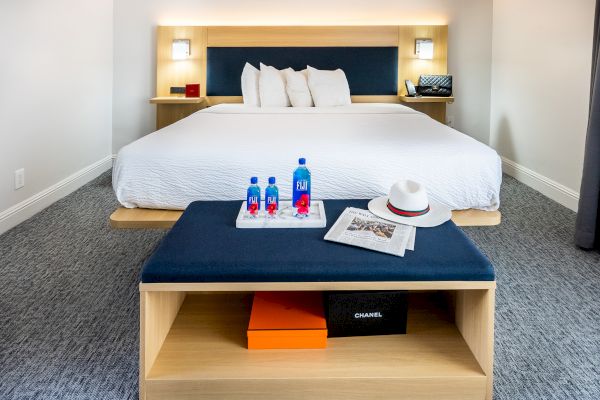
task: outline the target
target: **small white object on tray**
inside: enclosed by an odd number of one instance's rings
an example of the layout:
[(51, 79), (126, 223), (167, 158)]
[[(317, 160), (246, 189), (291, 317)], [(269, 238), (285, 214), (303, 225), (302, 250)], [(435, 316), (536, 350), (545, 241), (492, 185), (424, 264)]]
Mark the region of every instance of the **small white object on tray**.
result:
[(292, 201), (280, 201), (278, 214), (276, 218), (268, 217), (265, 211), (264, 202), (261, 202), (261, 209), (257, 217), (253, 217), (247, 214), (247, 205), (246, 201), (243, 202), (236, 221), (236, 228), (325, 228), (327, 223), (324, 205), (323, 201), (318, 201), (312, 200), (309, 215), (303, 218), (298, 218), (293, 216)]

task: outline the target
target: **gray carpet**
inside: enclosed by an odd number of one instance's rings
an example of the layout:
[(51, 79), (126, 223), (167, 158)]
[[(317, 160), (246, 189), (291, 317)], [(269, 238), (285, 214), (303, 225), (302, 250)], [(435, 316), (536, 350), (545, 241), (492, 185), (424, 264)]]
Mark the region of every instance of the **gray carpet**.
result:
[[(0, 399), (137, 399), (138, 359), (138, 283), (140, 267), (163, 235), (163, 231), (113, 230), (108, 227), (108, 217), (117, 205), (107, 173), (0, 237)], [(573, 244), (575, 214), (509, 177), (505, 177), (502, 193), (503, 224), (492, 228), (466, 228), (467, 233), (490, 258), (496, 267), (498, 275), (496, 332), (495, 400), (532, 399), (561, 399), (600, 400), (600, 254), (580, 251)]]

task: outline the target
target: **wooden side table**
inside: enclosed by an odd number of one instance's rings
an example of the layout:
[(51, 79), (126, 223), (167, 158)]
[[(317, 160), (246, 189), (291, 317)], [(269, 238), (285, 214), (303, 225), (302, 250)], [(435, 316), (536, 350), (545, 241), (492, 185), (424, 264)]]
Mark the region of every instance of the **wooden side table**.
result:
[(426, 96), (418, 97), (400, 96), (400, 102), (403, 103), (409, 107), (426, 114), (432, 118), (444, 124), (446, 123), (446, 104), (454, 102), (454, 97), (434, 97)]
[(156, 128), (157, 130), (167, 126), (184, 118), (199, 110), (207, 107), (207, 103), (205, 97), (179, 97), (172, 96), (168, 97), (153, 97), (149, 102), (157, 105), (156, 124)]

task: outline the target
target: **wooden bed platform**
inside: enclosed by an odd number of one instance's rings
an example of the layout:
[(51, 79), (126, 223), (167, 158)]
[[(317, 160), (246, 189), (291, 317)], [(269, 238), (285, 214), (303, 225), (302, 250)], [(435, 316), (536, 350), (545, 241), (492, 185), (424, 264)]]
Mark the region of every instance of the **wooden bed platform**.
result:
[[(137, 208), (131, 209), (120, 207), (110, 216), (110, 223), (111, 227), (119, 229), (170, 229), (180, 217), (184, 211), (174, 210), (165, 210), (145, 209)], [(484, 211), (469, 209), (471, 210), (453, 211), (452, 220), (459, 226), (492, 226), (499, 225), (501, 221), (501, 215), (500, 211)]]

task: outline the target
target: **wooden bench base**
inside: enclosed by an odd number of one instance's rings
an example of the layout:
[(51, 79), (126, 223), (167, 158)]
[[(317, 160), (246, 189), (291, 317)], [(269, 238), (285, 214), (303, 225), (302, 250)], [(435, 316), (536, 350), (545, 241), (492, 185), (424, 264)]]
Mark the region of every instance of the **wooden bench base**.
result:
[[(120, 207), (110, 216), (110, 223), (111, 227), (119, 229), (167, 229), (171, 228), (184, 212), (180, 210), (162, 210), (135, 208), (131, 209)], [(470, 209), (471, 210), (453, 211), (452, 220), (459, 226), (494, 226), (501, 224), (501, 215), (500, 211), (486, 211)]]
[[(229, 283), (153, 283), (140, 285), (140, 400), (215, 400), (222, 399), (301, 400), (309, 398), (320, 398), (332, 400), (355, 400), (371, 398), (402, 400), (492, 400), (493, 368), (495, 282), (352, 282), (306, 283), (284, 282), (279, 284), (298, 290), (341, 290), (352, 287), (417, 291), (410, 294), (407, 335), (333, 338), (328, 339), (328, 348), (319, 350), (247, 350), (245, 334), (248, 323), (250, 298), (247, 293), (255, 290), (272, 290), (272, 283), (234, 283), (233, 291)], [(424, 287), (436, 293), (422, 292)]]

